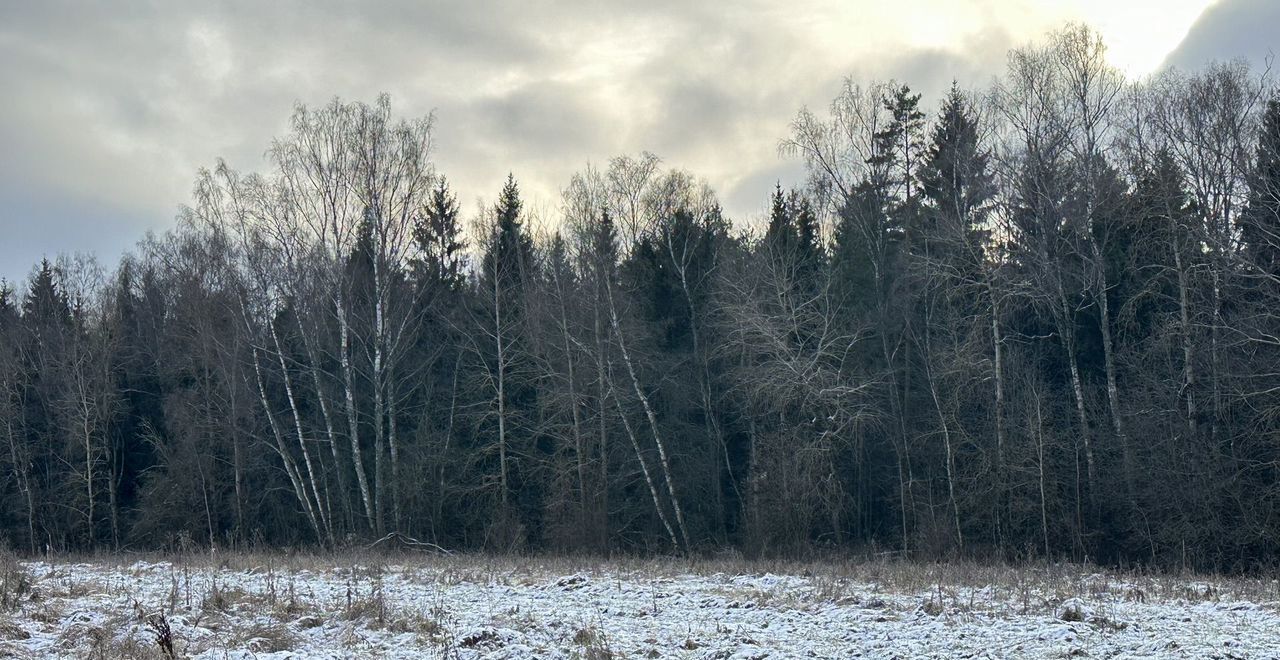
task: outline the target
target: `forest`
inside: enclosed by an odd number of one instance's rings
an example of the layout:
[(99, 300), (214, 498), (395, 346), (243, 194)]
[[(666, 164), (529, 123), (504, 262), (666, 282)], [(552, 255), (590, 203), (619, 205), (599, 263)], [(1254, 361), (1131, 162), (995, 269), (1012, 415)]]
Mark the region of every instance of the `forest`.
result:
[(750, 557), (869, 551), (928, 558), (968, 556), (1247, 570), (1280, 562), (1280, 95), (1269, 73), (1232, 61), (1130, 81), (1109, 65), (1097, 32), (1074, 24), (1008, 54), (1007, 70), (989, 86), (927, 100), (900, 81), (845, 81), (827, 108), (799, 109), (778, 151), (806, 164), (805, 186), (759, 191), (767, 219), (727, 218), (708, 183), (647, 153), (615, 157), (571, 177), (553, 214), (530, 212), (514, 174), (491, 202), (469, 214), (433, 160), (434, 116), (398, 117), (388, 97), (298, 107), (256, 171), (219, 162), (195, 174), (193, 196), (170, 230), (143, 238), (117, 265), (80, 255), (41, 260), (26, 281), (0, 284), (0, 544), (28, 554), (211, 547), (342, 548), (393, 536), (453, 550), (602, 554), (737, 553)]

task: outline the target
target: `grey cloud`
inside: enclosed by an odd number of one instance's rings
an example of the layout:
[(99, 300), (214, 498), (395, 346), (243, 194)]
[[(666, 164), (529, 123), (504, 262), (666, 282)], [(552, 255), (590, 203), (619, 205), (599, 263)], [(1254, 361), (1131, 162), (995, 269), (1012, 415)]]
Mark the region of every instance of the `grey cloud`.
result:
[(807, 173), (802, 162), (795, 160), (781, 161), (774, 165), (760, 168), (739, 180), (730, 188), (722, 192), (722, 202), (727, 207), (747, 210), (745, 214), (737, 215), (744, 225), (759, 229), (766, 225), (763, 221), (768, 211), (775, 185), (781, 185), (784, 190), (803, 187), (806, 183)]
[(143, 238), (137, 217), (103, 205), (92, 200), (38, 191), (14, 190), (12, 186), (0, 182), (0, 202), (5, 208), (0, 218), (3, 235), (0, 244), (0, 278), (18, 288), (42, 257), (53, 261), (59, 253), (92, 252), (105, 256), (118, 255)]
[(1244, 58), (1260, 69), (1280, 48), (1280, 4), (1274, 0), (1220, 0), (1201, 15), (1182, 42), (1165, 60), (1166, 65), (1194, 70), (1209, 61)]
[[(392, 94), (394, 111), (411, 116), (437, 110), (437, 161), (470, 211), (473, 198), (494, 198), (508, 170), (514, 172), (529, 195), (554, 212), (560, 187), (585, 163), (646, 149), (707, 179), (720, 191), (728, 214), (738, 219), (762, 212), (775, 179), (794, 180), (798, 165), (778, 158), (777, 147), (799, 107), (825, 108), (844, 77), (897, 78), (924, 92), (930, 108), (953, 78), (979, 87), (1002, 68), (1010, 37), (994, 27), (953, 50), (892, 49), (865, 59), (816, 47), (810, 29), (833, 22), (825, 7), (750, 0), (740, 3), (690, 3), (683, 1), (558, 3), (539, 0), (391, 0), (374, 5), (333, 0), (240, 1), (199, 3), (0, 3), (0, 87), (9, 98), (0, 107), (0, 276), (22, 277), (41, 254), (96, 248), (108, 263), (148, 229), (164, 229), (188, 196), (195, 171), (222, 156), (239, 169), (260, 169), (271, 138), (285, 130), (294, 101), (319, 105), (334, 97), (369, 101), (382, 90)], [(856, 46), (857, 19), (845, 17), (851, 41)]]

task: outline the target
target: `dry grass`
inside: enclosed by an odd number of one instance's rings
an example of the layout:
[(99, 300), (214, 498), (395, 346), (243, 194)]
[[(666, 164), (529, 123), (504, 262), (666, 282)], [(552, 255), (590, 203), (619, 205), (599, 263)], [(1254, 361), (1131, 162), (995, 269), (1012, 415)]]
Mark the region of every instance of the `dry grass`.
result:
[[(1114, 632), (1126, 627), (1109, 603), (1243, 601), (1280, 604), (1280, 584), (1268, 577), (1210, 577), (1130, 571), (1107, 571), (1079, 564), (1008, 565), (960, 561), (929, 563), (884, 556), (832, 558), (826, 561), (754, 561), (735, 557), (678, 559), (666, 558), (529, 557), (348, 552), (333, 554), (191, 554), (174, 557), (105, 557), (97, 564), (118, 567), (122, 576), (168, 571), (167, 599), (145, 604), (174, 621), (173, 653), (242, 649), (258, 653), (295, 650), (306, 630), (332, 625), (348, 634), (347, 649), (370, 652), (351, 630), (370, 629), (414, 634), (420, 644), (445, 654), (454, 649), (494, 649), (505, 643), (498, 631), (542, 628), (546, 613), (497, 608), (489, 627), (462, 633), (445, 595), (450, 587), (461, 584), (534, 586), (566, 591), (588, 588), (596, 581), (632, 581), (653, 590), (650, 606), (657, 615), (683, 575), (706, 578), (726, 607), (816, 610), (831, 604), (881, 610), (886, 620), (914, 611), (937, 617), (978, 611), (1049, 616)], [(63, 620), (63, 602), (82, 597), (103, 599), (127, 586), (131, 580), (71, 570), (65, 565), (38, 564), (35, 573), (11, 556), (0, 556), (0, 604), (19, 612), (23, 620), (56, 624)], [(140, 610), (70, 625), (60, 645), (68, 654), (98, 658), (168, 658)], [(619, 657), (600, 624), (565, 627), (560, 638), (580, 659), (603, 660)], [(424, 612), (395, 603), (386, 585), (397, 581), (437, 588), (436, 602)], [(26, 632), (11, 619), (0, 618), (0, 657), (7, 656), (7, 642)], [(317, 575), (338, 588), (318, 595), (305, 585)], [(172, 561), (171, 566), (134, 563), (139, 559)], [(768, 574), (783, 577), (775, 584), (753, 578)], [(706, 641), (690, 638), (691, 651)]]
[(247, 601), (256, 601), (260, 599), (250, 597), (248, 593), (240, 588), (221, 586), (215, 579), (209, 590), (202, 596), (200, 609), (205, 612), (232, 613), (240, 603), (255, 604)]
[(140, 630), (131, 617), (116, 614), (97, 624), (86, 623), (78, 623), (68, 626), (57, 641), (57, 647), (69, 655), (80, 654), (89, 660), (161, 660), (171, 657), (166, 655), (150, 640), (139, 634)]
[(229, 648), (246, 649), (256, 653), (271, 653), (289, 651), (293, 650), (298, 644), (298, 638), (287, 626), (276, 622), (268, 622), (259, 620), (236, 628), (231, 638)]
[(729, 576), (770, 574), (806, 578), (812, 588), (805, 592), (738, 594), (761, 605), (788, 598), (792, 607), (829, 603), (848, 604), (869, 586), (882, 594), (932, 594), (945, 608), (964, 610), (977, 606), (976, 590), (988, 590), (993, 600), (1019, 603), (1021, 613), (1051, 613), (1057, 605), (1071, 598), (1199, 602), (1232, 600), (1280, 604), (1280, 583), (1266, 575), (1232, 577), (1139, 570), (1108, 570), (1085, 564), (1061, 563), (1012, 564), (957, 560), (941, 562), (914, 561), (895, 555), (834, 556), (819, 560), (747, 559), (732, 555), (706, 558), (559, 556), (434, 555), (356, 551), (328, 553), (188, 555), (177, 558), (176, 564), (192, 568), (261, 571), (273, 566), (279, 572), (340, 572), (358, 583), (395, 572), (413, 583), (449, 586), (467, 583), (506, 586), (543, 584), (569, 574), (593, 579), (632, 580), (653, 583), (688, 575), (710, 578)]
[(579, 657), (583, 660), (612, 660), (620, 656), (614, 652), (610, 646), (608, 638), (602, 627), (595, 625), (589, 625), (578, 629), (573, 636), (572, 642), (581, 649), (575, 651), (574, 657)]
[(345, 605), (342, 613), (344, 618), (348, 620), (365, 620), (383, 629), (391, 619), (391, 612), (379, 573), (378, 577), (369, 578), (369, 583), (364, 586), (363, 581), (352, 575), (348, 575)]
[(33, 599), (36, 595), (32, 577), (28, 571), (18, 560), (16, 556), (6, 550), (0, 550), (0, 613), (16, 611), (26, 602)]
[[(0, 642), (19, 641), (29, 639), (30, 634), (10, 618), (4, 617), (0, 619)], [(5, 657), (1, 654), (0, 657)]]

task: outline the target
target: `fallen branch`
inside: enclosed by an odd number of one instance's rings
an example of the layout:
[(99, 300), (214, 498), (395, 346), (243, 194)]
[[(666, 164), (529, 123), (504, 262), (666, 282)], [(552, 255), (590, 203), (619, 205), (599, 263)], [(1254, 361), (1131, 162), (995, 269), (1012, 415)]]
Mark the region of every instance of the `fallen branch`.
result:
[(432, 552), (445, 555), (452, 555), (453, 552), (433, 543), (418, 540), (398, 532), (391, 532), (374, 542), (366, 546), (366, 549), (372, 549), (389, 540), (395, 540), (399, 541), (401, 545), (408, 548), (425, 552)]

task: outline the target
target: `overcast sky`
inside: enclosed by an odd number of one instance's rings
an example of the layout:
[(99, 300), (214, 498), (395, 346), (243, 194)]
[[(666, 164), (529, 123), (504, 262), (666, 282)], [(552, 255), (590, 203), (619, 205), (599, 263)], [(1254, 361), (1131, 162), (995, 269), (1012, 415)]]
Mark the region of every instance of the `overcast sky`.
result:
[(717, 189), (729, 215), (740, 220), (762, 214), (774, 181), (799, 182), (800, 164), (778, 157), (777, 144), (799, 107), (825, 107), (846, 75), (861, 79), (895, 77), (926, 93), (929, 108), (953, 78), (968, 86), (984, 86), (1003, 68), (1006, 51), (1070, 20), (1086, 20), (1104, 33), (1114, 64), (1137, 76), (1157, 68), (1172, 53), (1188, 58), (1264, 55), (1280, 18), (1271, 0), (1183, 0), (831, 0), (708, 2), (681, 0), (558, 2), (522, 0), (354, 3), (334, 1), (93, 3), (0, 1), (0, 270), (0, 277), (23, 278), (42, 255), (93, 250), (110, 265), (148, 230), (165, 230), (189, 195), (195, 170), (222, 157), (241, 170), (262, 169), (269, 139), (282, 132), (294, 102), (321, 104), (334, 96), (369, 101), (385, 90), (399, 115), (420, 115), (436, 110), (437, 167), (451, 178), (469, 215), (479, 198), (493, 199), (508, 171), (515, 173), (531, 206), (553, 215), (570, 173), (613, 156), (647, 150), (706, 179)]

